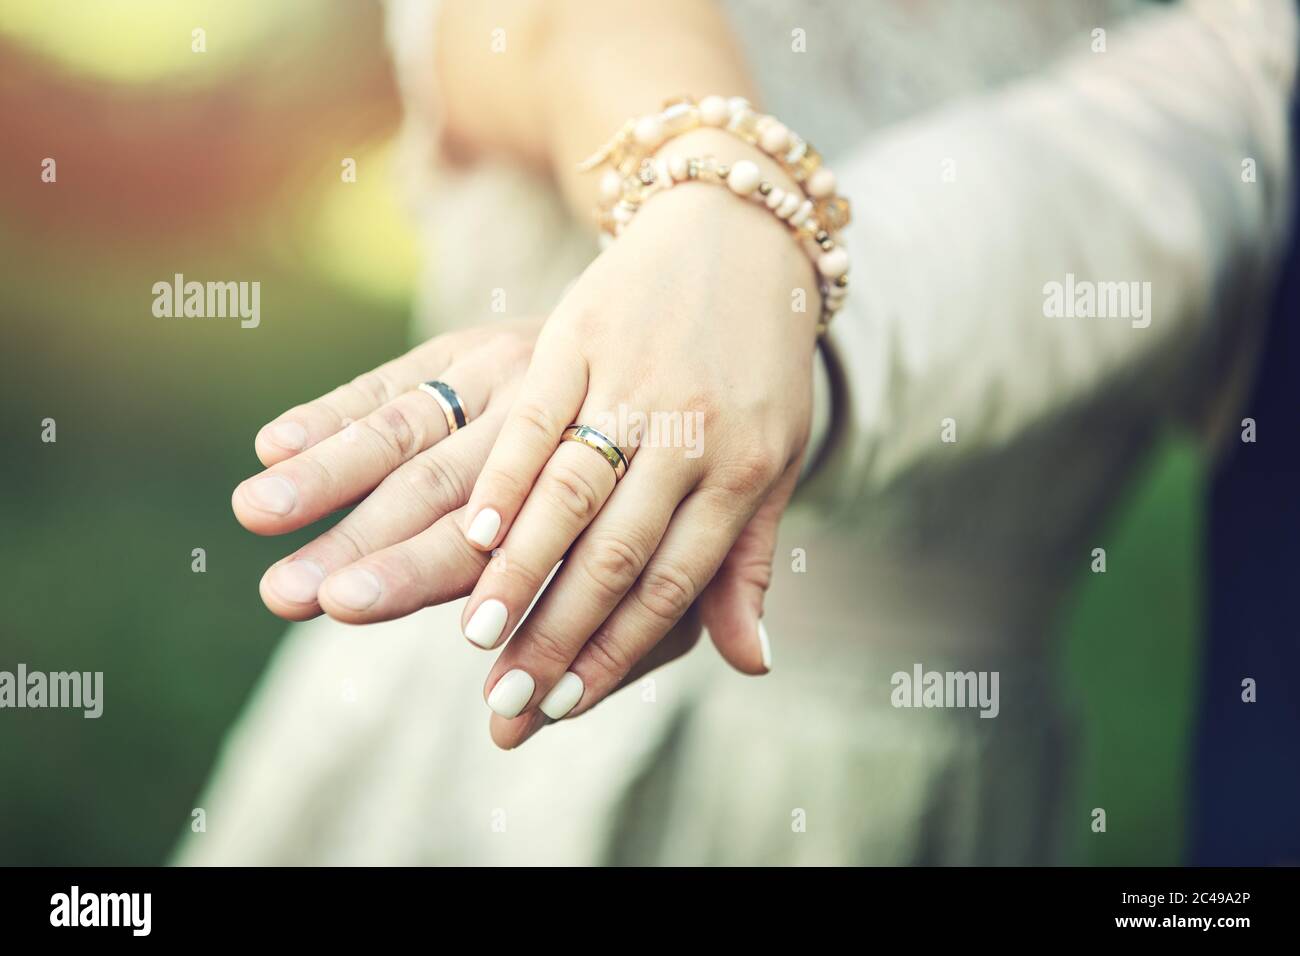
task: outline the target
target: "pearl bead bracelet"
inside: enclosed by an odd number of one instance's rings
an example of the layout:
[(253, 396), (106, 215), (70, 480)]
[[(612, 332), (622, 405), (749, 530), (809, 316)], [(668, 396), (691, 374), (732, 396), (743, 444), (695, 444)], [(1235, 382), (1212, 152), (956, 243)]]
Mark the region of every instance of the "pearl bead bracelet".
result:
[[(687, 96), (668, 101), (660, 112), (629, 120), (602, 148), (578, 166), (584, 172), (607, 166), (599, 185), (600, 206), (596, 213), (597, 224), (609, 238), (617, 236), (648, 197), (679, 182), (694, 180), (727, 185), (735, 194), (761, 203), (790, 227), (818, 270), (823, 306), (818, 332), (824, 332), (832, 316), (841, 308), (847, 294), (849, 258), (837, 241), (839, 231), (852, 220), (848, 200), (837, 195), (834, 172), (823, 166), (820, 154), (808, 143), (770, 115), (757, 113), (743, 97), (707, 96), (697, 104)], [(722, 128), (768, 154), (800, 187), (800, 192), (788, 192), (762, 179), (758, 165), (743, 159), (729, 166), (711, 157), (661, 159), (652, 155), (667, 140), (699, 127)]]
[(668, 101), (660, 112), (629, 120), (602, 148), (579, 164), (579, 171), (590, 171), (605, 165), (609, 166), (601, 181), (601, 195), (611, 204), (621, 193), (619, 180), (635, 174), (643, 161), (668, 140), (700, 127), (722, 128), (771, 156), (801, 187), (807, 196), (814, 201), (816, 217), (828, 232), (837, 233), (851, 222), (850, 202), (836, 194), (837, 183), (833, 171), (823, 166), (821, 154), (806, 141), (770, 115), (758, 113), (743, 97), (726, 98), (714, 95), (705, 97), (697, 104), (689, 97), (681, 97)]
[(760, 167), (748, 160), (740, 160), (728, 165), (711, 156), (697, 157), (676, 156), (670, 159), (656, 158), (643, 160), (636, 176), (626, 179), (619, 198), (598, 216), (601, 229), (613, 236), (619, 235), (644, 203), (652, 196), (679, 183), (695, 181), (724, 185), (738, 196), (764, 206), (778, 219), (785, 223), (815, 266), (823, 306), (816, 331), (821, 335), (847, 297), (849, 262), (848, 254), (820, 224), (814, 214), (814, 203), (799, 192), (788, 192), (761, 178)]

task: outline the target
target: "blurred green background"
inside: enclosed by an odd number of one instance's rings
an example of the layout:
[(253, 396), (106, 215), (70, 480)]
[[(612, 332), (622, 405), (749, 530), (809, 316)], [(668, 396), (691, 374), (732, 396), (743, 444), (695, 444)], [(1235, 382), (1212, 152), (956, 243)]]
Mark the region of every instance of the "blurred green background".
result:
[[(0, 669), (105, 670), (107, 711), (96, 721), (71, 711), (0, 711), (0, 864), (149, 864), (161, 862), (184, 828), (226, 728), (244, 703), (285, 625), (262, 608), (256, 587), (263, 568), (303, 541), (260, 540), (238, 528), (229, 511), (230, 490), (256, 467), (251, 436), (272, 415), (403, 350), (416, 251), (393, 191), (388, 161), (400, 113), (383, 43), (380, 7), (370, 2), (117, 0), (112, 3), (49, 0), (0, 5), (0, 313), (4, 320), (0, 545), (6, 611), (0, 621)], [(1104, 536), (1111, 573), (1093, 576), (1084, 566), (1062, 627), (1063, 684), (1079, 715), (1084, 745), (1065, 842), (1074, 863), (1167, 864), (1180, 860), (1190, 703), (1198, 654), (1202, 465), (1189, 445), (1171, 438), (1136, 483)], [(178, 272), (196, 280), (260, 280), (262, 325), (245, 331), (234, 320), (154, 319), (151, 285)], [(1091, 833), (1089, 811), (1107, 808), (1108, 833)], [(358, 182), (341, 182), (340, 163), (356, 158)], [(191, 572), (191, 550), (206, 549), (207, 572)], [(57, 421), (57, 443), (39, 440), (44, 418)], [(46, 156), (57, 161), (57, 183), (39, 180)], [(192, 52), (194, 28), (205, 29), (206, 53)]]

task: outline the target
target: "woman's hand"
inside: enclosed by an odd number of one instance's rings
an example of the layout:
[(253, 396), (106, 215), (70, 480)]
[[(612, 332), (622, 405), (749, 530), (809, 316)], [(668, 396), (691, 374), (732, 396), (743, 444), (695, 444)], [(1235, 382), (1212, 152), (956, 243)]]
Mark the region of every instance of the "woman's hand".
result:
[[(490, 672), (485, 688), (497, 743), (513, 747), (545, 721), (586, 711), (616, 687), (703, 593), (756, 511), (764, 510), (729, 563), (729, 577), (701, 605), (701, 615), (725, 658), (745, 673), (763, 673), (769, 658), (758, 620), (779, 517), (793, 490), (811, 422), (811, 380), (818, 298), (811, 264), (785, 229), (766, 211), (714, 185), (683, 184), (649, 201), (623, 234), (580, 278), (542, 329), (527, 377), (477, 482), (463, 520), (467, 539), (483, 552), (498, 549), (467, 604), (463, 626), (469, 639), (492, 648), (512, 632), (558, 561), (567, 560)], [(561, 433), (571, 422), (592, 425), (623, 445), (632, 460), (621, 482), (603, 456), (578, 442), (561, 442)], [(681, 424), (673, 434), (618, 435), (620, 422), (635, 421)], [(808, 311), (792, 309), (801, 289)]]

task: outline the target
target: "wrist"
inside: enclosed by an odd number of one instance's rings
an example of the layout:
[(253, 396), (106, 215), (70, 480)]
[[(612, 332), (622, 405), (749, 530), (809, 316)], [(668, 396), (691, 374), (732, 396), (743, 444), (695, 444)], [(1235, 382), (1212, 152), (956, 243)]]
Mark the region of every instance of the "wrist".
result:
[(757, 114), (745, 99), (707, 96), (697, 104), (686, 96), (667, 102), (661, 112), (631, 118), (607, 142), (578, 166), (583, 172), (604, 169), (599, 182), (598, 226), (610, 239), (620, 237), (641, 209), (678, 185), (698, 194), (697, 182), (719, 187), (755, 207), (765, 207), (809, 260), (814, 274), (814, 299), (818, 300), (817, 334), (821, 334), (846, 299), (850, 259), (838, 242), (839, 232), (849, 221), (849, 201), (836, 194), (836, 179), (812, 146), (770, 115)]
[(685, 298), (699, 303), (708, 317), (707, 327), (729, 336), (742, 335), (754, 342), (767, 341), (777, 350), (794, 354), (814, 350), (821, 305), (815, 268), (784, 226), (765, 209), (713, 184), (689, 182), (653, 198), (601, 258), (611, 258), (620, 276), (628, 268), (670, 280), (678, 290), (694, 289)]

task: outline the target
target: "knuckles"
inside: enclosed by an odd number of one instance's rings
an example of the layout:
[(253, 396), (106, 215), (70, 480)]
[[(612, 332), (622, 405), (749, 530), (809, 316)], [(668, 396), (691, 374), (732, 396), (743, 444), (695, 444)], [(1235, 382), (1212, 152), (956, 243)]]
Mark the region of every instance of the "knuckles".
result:
[(688, 573), (675, 565), (665, 562), (658, 562), (647, 567), (640, 579), (637, 591), (637, 598), (642, 605), (657, 621), (665, 626), (670, 626), (683, 616), (693, 603), (698, 589)]
[(516, 428), (522, 430), (529, 440), (541, 443), (548, 447), (558, 438), (561, 428), (554, 413), (543, 404), (530, 400), (523, 400), (516, 405), (512, 412)]
[(646, 550), (618, 536), (605, 534), (591, 540), (591, 553), (584, 563), (586, 574), (600, 593), (600, 598), (616, 601), (632, 587), (649, 557)]
[(435, 449), (432, 453), (417, 456), (398, 472), (409, 489), (433, 511), (444, 513), (462, 505), (469, 499), (468, 481)]
[(604, 675), (604, 680), (599, 682), (587, 681), (590, 686), (603, 682), (609, 686), (617, 684), (631, 669), (635, 662), (623, 647), (619, 635), (606, 625), (602, 625), (589, 639), (584, 648), (584, 654), (590, 667)]
[(399, 393), (398, 388), (388, 372), (382, 367), (364, 373), (353, 379), (349, 385), (376, 406), (381, 405), (389, 401)]
[(578, 470), (568, 465), (552, 462), (547, 470), (543, 486), (553, 506), (560, 509), (585, 527), (596, 514), (603, 503), (603, 498), (589, 479)]
[(750, 501), (765, 494), (781, 475), (785, 468), (787, 455), (772, 444), (753, 442), (718, 460), (711, 470), (708, 480), (709, 484), (723, 495)]
[(393, 402), (380, 407), (365, 420), (367, 425), (382, 443), (394, 461), (403, 462), (410, 458), (422, 445), (422, 428), (408, 413), (401, 402)]
[(551, 631), (534, 626), (527, 636), (527, 653), (531, 659), (553, 666), (557, 671), (566, 668), (572, 661), (576, 647)]

